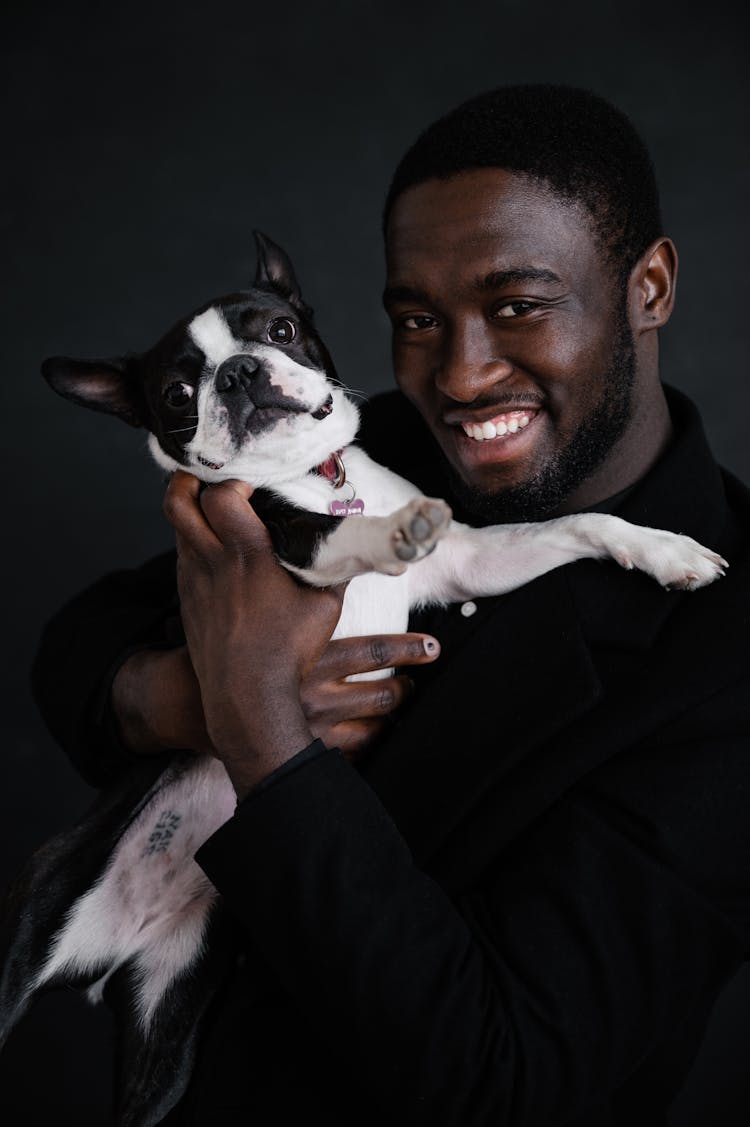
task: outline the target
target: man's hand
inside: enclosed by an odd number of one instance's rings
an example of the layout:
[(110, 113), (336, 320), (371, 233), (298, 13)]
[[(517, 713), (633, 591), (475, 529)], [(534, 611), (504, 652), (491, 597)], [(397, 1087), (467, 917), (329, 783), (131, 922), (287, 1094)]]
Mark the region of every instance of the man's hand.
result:
[[(302, 706), (312, 734), (352, 759), (372, 742), (410, 696), (413, 683), (404, 674), (372, 681), (350, 683), (346, 678), (361, 673), (429, 663), (440, 654), (438, 643), (426, 635), (413, 633), (349, 638), (330, 641), (317, 663), (303, 679), (301, 687)], [(123, 742), (133, 752), (147, 754), (172, 749), (189, 749), (210, 753), (214, 751), (207, 734), (199, 686), (186, 646), (168, 650), (143, 650), (129, 657), (119, 669), (113, 684), (113, 706)]]
[(357, 674), (432, 662), (439, 656), (440, 648), (436, 640), (428, 635), (412, 633), (408, 634), (343, 638), (329, 642), (318, 661), (308, 672), (301, 685), (301, 698), (307, 721), (314, 735), (321, 738), (329, 747), (337, 747), (349, 758), (353, 758), (387, 727), (393, 715), (410, 696), (413, 686), (409, 677), (403, 674), (377, 680), (350, 682), (345, 679)]
[(266, 530), (247, 503), (253, 489), (241, 482), (227, 482), (200, 492), (200, 483), (193, 476), (177, 471), (168, 490), (164, 511), (177, 530), (179, 591), (188, 646), (201, 691), (206, 730), (217, 755), (223, 760), (240, 795), (286, 760), (318, 734), (352, 752), (372, 738), (390, 712), (403, 701), (409, 685), (402, 677), (367, 685), (344, 683), (343, 678), (355, 672), (388, 667), (398, 661), (430, 661), (439, 653), (435, 640), (419, 638), (329, 641), (340, 612), (343, 590), (316, 590), (302, 587), (276, 562)]

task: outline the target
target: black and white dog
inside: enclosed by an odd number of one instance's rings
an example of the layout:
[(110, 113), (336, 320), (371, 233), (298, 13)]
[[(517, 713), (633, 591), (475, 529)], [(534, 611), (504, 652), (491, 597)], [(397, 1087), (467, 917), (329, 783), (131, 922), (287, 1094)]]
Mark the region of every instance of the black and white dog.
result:
[[(166, 470), (187, 469), (209, 484), (238, 477), (257, 487), (251, 502), (267, 524), (280, 561), (303, 581), (319, 587), (350, 580), (337, 632), (338, 636), (404, 631), (410, 607), (505, 593), (558, 566), (585, 557), (612, 558), (622, 566), (639, 568), (666, 586), (692, 588), (708, 584), (721, 574), (726, 561), (685, 536), (632, 526), (612, 515), (589, 513), (539, 523), (474, 529), (455, 523), (445, 502), (423, 497), (413, 485), (375, 463), (354, 444), (358, 413), (338, 382), (329, 354), (316, 332), (286, 254), (271, 241), (258, 234), (258, 270), (253, 288), (212, 301), (177, 324), (147, 353), (109, 361), (47, 360), (42, 373), (56, 391), (76, 402), (148, 429), (151, 453)], [(107, 794), (83, 823), (49, 842), (31, 859), (5, 910), (0, 988), (0, 1043), (39, 990), (64, 982), (84, 986), (95, 1001), (106, 984), (122, 999), (119, 1124), (142, 1127), (158, 1122), (181, 1096), (189, 1079), (198, 1023), (217, 981), (214, 956), (221, 943), (213, 933), (215, 891), (193, 858), (197, 848), (234, 812), (235, 796), (221, 764), (208, 756), (177, 756), (157, 779), (126, 781), (117, 793)], [(497, 441), (512, 442), (530, 420), (522, 411), (493, 419)], [(464, 428), (469, 439), (484, 440), (471, 426)]]

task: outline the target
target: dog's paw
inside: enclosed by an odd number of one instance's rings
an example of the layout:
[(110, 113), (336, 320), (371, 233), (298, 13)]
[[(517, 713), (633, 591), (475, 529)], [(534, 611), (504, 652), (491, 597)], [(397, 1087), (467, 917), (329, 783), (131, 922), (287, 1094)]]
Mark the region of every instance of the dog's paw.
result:
[(449, 527), (452, 515), (450, 507), (443, 500), (419, 497), (408, 504), (393, 515), (393, 527), (390, 538), (390, 547), (393, 554), (400, 561), (411, 562), (422, 558), (431, 552)]
[(724, 574), (728, 564), (721, 556), (687, 536), (657, 529), (633, 528), (633, 535), (629, 540), (613, 549), (612, 556), (622, 567), (639, 569), (650, 575), (667, 589), (692, 590), (708, 585)]

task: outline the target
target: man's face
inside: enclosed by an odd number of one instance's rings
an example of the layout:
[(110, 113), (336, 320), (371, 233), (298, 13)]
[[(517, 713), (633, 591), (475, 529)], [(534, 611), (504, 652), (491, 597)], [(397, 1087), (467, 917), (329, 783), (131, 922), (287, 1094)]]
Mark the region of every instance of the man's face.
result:
[[(388, 225), (386, 307), (393, 324), (394, 369), (398, 385), (423, 416), (447, 458), (457, 493), (478, 519), (533, 519), (591, 504), (607, 495), (601, 468), (632, 420), (635, 365), (632, 337), (625, 317), (624, 297), (592, 231), (592, 219), (584, 209), (560, 200), (552, 191), (521, 176), (497, 168), (464, 172), (445, 180), (430, 180), (406, 191), (396, 201)], [(602, 491), (597, 497), (597, 471)]]

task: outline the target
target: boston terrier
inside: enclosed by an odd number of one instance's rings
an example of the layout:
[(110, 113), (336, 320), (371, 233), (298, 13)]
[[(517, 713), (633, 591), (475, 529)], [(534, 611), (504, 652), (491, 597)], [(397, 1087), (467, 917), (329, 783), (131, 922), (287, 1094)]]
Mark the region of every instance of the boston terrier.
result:
[[(354, 444), (359, 414), (338, 379), (286, 254), (267, 237), (257, 234), (258, 267), (252, 288), (210, 301), (175, 325), (146, 353), (102, 361), (49, 358), (42, 372), (54, 390), (75, 402), (148, 429), (151, 454), (169, 472), (181, 467), (209, 484), (236, 477), (254, 485), (252, 505), (267, 524), (279, 561), (304, 583), (325, 587), (350, 579), (336, 636), (403, 632), (411, 607), (505, 593), (558, 566), (583, 558), (611, 558), (625, 568), (640, 568), (665, 586), (692, 589), (712, 582), (726, 565), (722, 558), (685, 536), (630, 525), (616, 516), (594, 513), (567, 516), (542, 523), (473, 528), (456, 523), (443, 500), (423, 497), (415, 486), (376, 463)], [(182, 1096), (190, 1077), (199, 1021), (221, 978), (218, 955), (223, 943), (216, 892), (193, 858), (198, 848), (233, 812), (236, 798), (222, 765), (215, 758), (184, 753), (174, 757), (164, 771), (150, 762), (103, 797), (81, 824), (51, 840), (31, 859), (4, 909), (0, 987), (0, 1045), (39, 990), (64, 983), (84, 987), (93, 1001), (106, 989), (120, 1009), (119, 1125), (147, 1127), (160, 1121)], [(496, 441), (515, 442), (534, 412), (512, 411), (493, 420)], [(483, 440), (476, 427), (465, 426), (467, 440)]]

